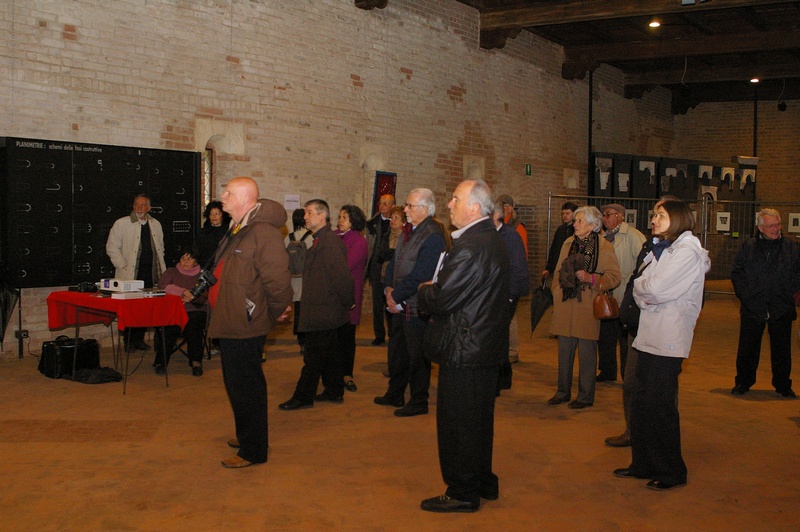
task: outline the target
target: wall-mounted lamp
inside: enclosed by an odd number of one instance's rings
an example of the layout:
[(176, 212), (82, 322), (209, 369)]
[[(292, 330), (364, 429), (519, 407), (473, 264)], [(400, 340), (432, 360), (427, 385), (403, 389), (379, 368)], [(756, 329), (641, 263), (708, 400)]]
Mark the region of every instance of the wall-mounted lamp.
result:
[(754, 77), (750, 79), (750, 82), (754, 84), (760, 83), (760, 79), (758, 77)]
[(648, 25), (650, 28), (657, 28), (661, 26), (661, 22), (657, 19), (653, 19)]

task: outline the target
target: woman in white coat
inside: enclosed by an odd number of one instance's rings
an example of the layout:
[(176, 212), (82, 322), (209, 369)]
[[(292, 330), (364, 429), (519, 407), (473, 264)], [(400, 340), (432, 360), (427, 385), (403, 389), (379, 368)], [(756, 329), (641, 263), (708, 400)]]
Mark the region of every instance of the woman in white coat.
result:
[(632, 461), (630, 466), (613, 471), (617, 477), (652, 479), (646, 487), (656, 490), (666, 490), (685, 485), (687, 481), (687, 469), (681, 455), (680, 424), (677, 402), (678, 380), (683, 360), (689, 356), (695, 324), (702, 306), (705, 274), (711, 268), (708, 253), (692, 233), (694, 218), (688, 204), (678, 200), (667, 200), (657, 205), (651, 222), (654, 239), (654, 248), (644, 259), (645, 268), (642, 274), (634, 283), (633, 296), (641, 311), (638, 333), (633, 345), (639, 354), (636, 376), (639, 384), (633, 392), (630, 423), (631, 427)]

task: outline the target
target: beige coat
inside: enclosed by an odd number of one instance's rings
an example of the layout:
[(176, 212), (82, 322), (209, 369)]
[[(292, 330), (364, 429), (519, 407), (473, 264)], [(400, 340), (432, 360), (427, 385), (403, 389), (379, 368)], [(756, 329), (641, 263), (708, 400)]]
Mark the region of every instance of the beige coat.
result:
[(610, 290), (618, 286), (620, 282), (620, 270), (618, 261), (612, 244), (601, 236), (599, 240), (599, 255), (597, 267), (595, 285), (589, 290), (585, 289), (581, 295), (581, 303), (575, 298), (562, 302), (562, 292), (559, 282), (559, 273), (562, 263), (567, 256), (574, 239), (574, 235), (565, 241), (562, 247), (554, 274), (553, 288), (554, 308), (550, 334), (593, 340), (599, 339), (600, 321), (593, 318), (593, 299), (599, 294), (597, 289), (601, 276), (606, 287)]

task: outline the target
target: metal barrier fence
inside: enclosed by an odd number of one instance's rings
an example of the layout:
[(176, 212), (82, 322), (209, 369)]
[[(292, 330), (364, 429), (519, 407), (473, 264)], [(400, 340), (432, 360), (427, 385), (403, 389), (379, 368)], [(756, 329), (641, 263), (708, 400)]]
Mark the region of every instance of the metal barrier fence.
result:
[[(742, 244), (755, 233), (756, 213), (762, 208), (771, 208), (777, 210), (781, 215), (783, 235), (796, 241), (800, 235), (800, 203), (779, 203), (727, 201), (715, 201), (709, 194), (704, 198), (688, 202), (696, 216), (695, 234), (709, 252), (712, 266), (707, 276), (709, 280), (729, 279), (735, 257)], [(599, 208), (603, 205), (614, 203), (622, 204), (626, 209), (625, 221), (649, 237), (649, 224), (653, 208), (658, 199), (648, 198), (608, 197), (597, 197), (570, 195), (550, 195), (548, 201), (547, 224), (547, 241), (549, 246), (555, 229), (562, 223), (560, 214), (563, 203), (570, 201), (580, 205), (591, 205)]]

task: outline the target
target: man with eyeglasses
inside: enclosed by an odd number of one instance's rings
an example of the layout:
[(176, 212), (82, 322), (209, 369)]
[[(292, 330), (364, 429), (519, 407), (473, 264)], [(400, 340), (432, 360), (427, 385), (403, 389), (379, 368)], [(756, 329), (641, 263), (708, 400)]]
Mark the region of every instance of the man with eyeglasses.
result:
[(371, 344), (376, 347), (385, 343), (386, 332), (385, 323), (386, 314), (385, 309), (385, 298), (383, 294), (382, 265), (389, 260), (390, 255), (389, 244), (389, 236), (390, 232), (389, 223), (390, 218), (389, 213), (395, 205), (395, 197), (389, 193), (379, 197), (378, 213), (366, 223), (368, 246), (368, 262), (365, 271), (365, 276), (372, 288), (372, 307), (374, 338)]
[[(391, 314), (390, 333), (388, 351), (389, 375), (388, 389), (385, 394), (374, 398), (376, 404), (396, 407), (394, 414), (399, 417), (408, 417), (427, 414), (431, 368), (431, 362), (423, 354), (423, 343), (427, 323), (419, 317), (417, 306), (417, 292), (420, 284), (433, 278), (440, 256), (446, 249), (444, 233), (442, 227), (433, 217), (435, 213), (435, 203), (432, 191), (425, 188), (417, 188), (410, 191), (403, 209), (411, 228), (399, 238), (394, 256), (388, 266), (385, 278), (385, 295), (388, 310)], [(410, 388), (410, 397), (408, 403), (404, 402), (406, 386)]]
[[(621, 280), (620, 285), (612, 291), (618, 303), (622, 301), (627, 283), (631, 276), (635, 267), (637, 257), (646, 239), (642, 233), (624, 221), (625, 209), (621, 204), (609, 204), (601, 207), (602, 218), (605, 230), (604, 237), (612, 243), (620, 266)], [(619, 343), (620, 361), (620, 372), (623, 379), (628, 350), (627, 333), (622, 328), (618, 319), (601, 320), (600, 334), (598, 342), (598, 359), (599, 373), (596, 378), (597, 382), (608, 381), (615, 381), (617, 377), (617, 343)]]
[(731, 274), (731, 278), (736, 295), (740, 300), (740, 328), (736, 367), (735, 387), (730, 392), (738, 396), (744, 395), (755, 384), (760, 355), (761, 341), (765, 327), (769, 330), (772, 372), (772, 385), (778, 394), (786, 398), (796, 398), (791, 379), (791, 333), (792, 323), (797, 317), (794, 295), (800, 291), (800, 258), (797, 244), (782, 235), (780, 212), (765, 207), (756, 214), (757, 230), (755, 235), (744, 243), (736, 257)]

